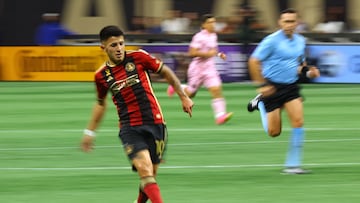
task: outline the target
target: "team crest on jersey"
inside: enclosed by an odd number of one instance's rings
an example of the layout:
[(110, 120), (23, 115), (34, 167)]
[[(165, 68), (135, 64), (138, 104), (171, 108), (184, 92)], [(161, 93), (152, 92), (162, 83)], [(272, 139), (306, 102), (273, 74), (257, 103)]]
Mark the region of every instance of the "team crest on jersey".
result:
[(109, 82), (113, 80), (114, 79), (111, 75), (111, 71), (108, 69), (106, 69), (105, 72), (105, 76), (107, 77), (106, 81)]
[(126, 71), (128, 72), (132, 72), (135, 68), (135, 64), (130, 62), (128, 63), (126, 63), (125, 68)]

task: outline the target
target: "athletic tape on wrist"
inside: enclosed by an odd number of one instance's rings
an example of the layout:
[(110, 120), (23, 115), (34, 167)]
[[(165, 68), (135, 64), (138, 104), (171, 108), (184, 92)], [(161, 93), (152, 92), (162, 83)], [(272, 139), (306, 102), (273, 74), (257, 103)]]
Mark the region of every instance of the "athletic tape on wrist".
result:
[(84, 133), (83, 131), (84, 134), (89, 136), (94, 137), (96, 136), (96, 133), (93, 131), (88, 129), (84, 129)]
[(310, 74), (311, 74), (310, 71), (309, 67), (307, 66), (303, 66), (301, 70), (301, 74), (304, 78), (305, 77), (309, 78)]

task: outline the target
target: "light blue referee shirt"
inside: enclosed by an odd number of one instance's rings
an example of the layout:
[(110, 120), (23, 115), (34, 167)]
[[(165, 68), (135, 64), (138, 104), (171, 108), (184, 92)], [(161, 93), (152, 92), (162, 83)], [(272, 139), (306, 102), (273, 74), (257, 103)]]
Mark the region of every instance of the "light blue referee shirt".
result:
[(254, 51), (251, 56), (261, 61), (262, 65), (262, 73), (263, 77), (273, 82), (278, 83), (288, 84), (296, 82), (298, 79), (298, 74), (297, 69), (300, 64), (305, 61), (305, 50), (306, 42), (304, 37), (298, 34), (293, 34), (293, 38), (289, 39), (282, 30), (279, 30), (265, 37), (258, 45)]

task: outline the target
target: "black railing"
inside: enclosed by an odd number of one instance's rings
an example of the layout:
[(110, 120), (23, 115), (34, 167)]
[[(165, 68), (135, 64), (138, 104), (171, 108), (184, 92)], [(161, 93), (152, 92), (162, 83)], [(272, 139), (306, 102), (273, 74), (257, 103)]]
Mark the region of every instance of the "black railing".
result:
[[(127, 34), (125, 39), (129, 42), (143, 42), (145, 43), (158, 42), (179, 43), (184, 42), (190, 42), (193, 34)], [(307, 37), (310, 41), (327, 42), (338, 42), (342, 41), (355, 42), (360, 42), (360, 33), (302, 33), (303, 36)], [(270, 33), (264, 32), (258, 32), (251, 34), (246, 40), (239, 34), (219, 34), (218, 37), (219, 42), (232, 42), (236, 43), (251, 42), (255, 43), (260, 41), (264, 37)], [(64, 39), (73, 41), (77, 43), (94, 43), (98, 42), (98, 35), (90, 34), (83, 35), (77, 35), (65, 37)]]

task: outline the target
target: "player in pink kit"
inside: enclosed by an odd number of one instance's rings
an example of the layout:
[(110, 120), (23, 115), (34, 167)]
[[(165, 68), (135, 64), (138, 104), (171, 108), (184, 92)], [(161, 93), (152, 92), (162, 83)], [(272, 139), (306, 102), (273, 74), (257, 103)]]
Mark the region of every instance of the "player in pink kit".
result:
[[(223, 124), (229, 120), (234, 113), (226, 111), (226, 102), (222, 93), (222, 82), (218, 71), (216, 70), (214, 57), (219, 57), (224, 60), (226, 60), (226, 54), (218, 51), (217, 35), (215, 32), (215, 28), (216, 18), (210, 14), (204, 14), (201, 19), (201, 31), (194, 35), (190, 44), (188, 53), (193, 59), (189, 66), (187, 74), (188, 78), (188, 82), (187, 85), (182, 85), (185, 92), (189, 97), (194, 97), (197, 91), (202, 85), (208, 89), (212, 97), (212, 106), (215, 118), (215, 123), (219, 125)], [(169, 86), (167, 90), (168, 95), (171, 97), (175, 92), (173, 87)]]

